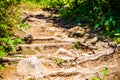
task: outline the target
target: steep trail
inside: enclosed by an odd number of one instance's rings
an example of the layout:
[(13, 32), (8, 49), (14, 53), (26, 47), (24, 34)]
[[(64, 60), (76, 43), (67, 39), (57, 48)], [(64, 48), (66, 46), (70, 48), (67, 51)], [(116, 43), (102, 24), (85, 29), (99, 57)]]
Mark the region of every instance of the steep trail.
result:
[[(100, 38), (104, 38), (102, 37), (97, 35), (96, 33), (92, 33), (90, 28), (89, 26), (83, 27), (79, 25), (74, 25), (67, 22), (58, 17), (58, 15), (54, 14), (49, 13), (51, 12), (44, 11), (40, 11), (35, 12), (29, 11), (22, 11), (24, 12), (21, 16), (22, 19), (23, 17), (23, 21), (28, 23), (31, 27), (28, 29), (21, 28), (22, 34), (16, 32), (16, 35), (18, 35), (25, 40), (26, 44), (20, 44), (17, 48), (18, 53), (14, 55), (14, 58), (24, 58), (26, 59), (22, 61), (22, 60), (18, 63), (14, 63), (14, 65), (8, 65), (7, 69), (2, 71), (4, 73), (1, 73), (4, 79), (2, 80), (55, 80), (92, 80), (93, 77), (98, 77), (103, 78), (103, 70), (108, 67), (109, 72), (107, 76), (105, 76), (106, 80), (119, 80), (120, 78), (119, 74), (120, 70), (120, 61), (119, 63), (120, 57), (120, 44), (116, 49), (115, 45), (109, 42), (104, 42), (99, 40)], [(32, 63), (33, 60), (35, 63), (34, 65), (30, 63)], [(10, 73), (6, 73), (8, 69)], [(13, 67), (10, 71), (9, 68)], [(13, 73), (13, 76), (10, 75)], [(10, 58), (7, 60), (11, 60)], [(35, 57), (30, 57), (33, 56)]]

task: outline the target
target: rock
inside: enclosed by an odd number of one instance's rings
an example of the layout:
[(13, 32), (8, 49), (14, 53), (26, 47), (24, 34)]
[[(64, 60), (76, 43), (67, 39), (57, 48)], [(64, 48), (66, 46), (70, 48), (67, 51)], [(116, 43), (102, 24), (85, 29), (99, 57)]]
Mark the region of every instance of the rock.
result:
[(35, 78), (31, 76), (27, 76), (27, 78), (26, 76), (24, 80), (35, 80)]
[(82, 37), (84, 34), (84, 32), (78, 31), (74, 32), (69, 33), (68, 37)]
[(80, 31), (84, 31), (84, 29), (83, 28), (79, 26), (76, 26), (68, 30), (70, 32)]
[(82, 27), (76, 26), (68, 30), (69, 33), (68, 37), (82, 37), (85, 33), (85, 31)]
[(98, 39), (102, 41), (106, 40), (106, 37), (103, 35), (98, 35)]
[(85, 42), (87, 43), (85, 44), (93, 44), (97, 42), (98, 41), (98, 37), (93, 37), (95, 38), (89, 39)]
[(33, 40), (33, 36), (31, 35), (29, 35), (23, 38), (23, 39), (27, 44), (31, 44)]
[(39, 61), (37, 57), (33, 56), (24, 60), (22, 60), (18, 63), (17, 68), (17, 74), (23, 76), (31, 76), (35, 77), (35, 78), (39, 76), (44, 72), (47, 72), (43, 70), (45, 70), (45, 69), (41, 62)]

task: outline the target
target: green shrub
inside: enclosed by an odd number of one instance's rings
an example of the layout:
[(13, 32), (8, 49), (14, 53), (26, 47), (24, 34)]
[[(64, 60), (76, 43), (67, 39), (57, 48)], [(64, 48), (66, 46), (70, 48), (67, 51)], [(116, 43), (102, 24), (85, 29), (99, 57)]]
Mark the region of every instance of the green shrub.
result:
[(12, 50), (13, 50), (15, 45), (21, 42), (21, 40), (16, 38), (16, 39), (9, 38), (12, 36), (12, 31), (20, 21), (18, 17), (17, 11), (18, 11), (17, 5), (20, 3), (20, 0), (1, 0), (0, 3), (0, 57), (4, 57), (3, 56), (8, 54), (5, 53), (7, 53)]
[(38, 1), (40, 5), (44, 8), (56, 8), (60, 9), (61, 8), (65, 5), (69, 3), (71, 0), (37, 0), (37, 3)]
[[(74, 0), (71, 1), (73, 2), (69, 3), (69, 6), (67, 6), (62, 9), (61, 10), (61, 16), (66, 19), (72, 21), (72, 22), (81, 23), (85, 22), (94, 25), (92, 26), (94, 29), (95, 31), (97, 28), (101, 28), (103, 30), (101, 31), (105, 33), (104, 34), (110, 37), (116, 38), (117, 37), (117, 40), (119, 39), (117, 35), (116, 37), (115, 35), (116, 33), (120, 33), (120, 14), (119, 16), (120, 12), (120, 1), (118, 0), (113, 1), (111, 0), (76, 0), (77, 2), (77, 7), (75, 4)], [(119, 42), (119, 41), (116, 41), (118, 42)]]

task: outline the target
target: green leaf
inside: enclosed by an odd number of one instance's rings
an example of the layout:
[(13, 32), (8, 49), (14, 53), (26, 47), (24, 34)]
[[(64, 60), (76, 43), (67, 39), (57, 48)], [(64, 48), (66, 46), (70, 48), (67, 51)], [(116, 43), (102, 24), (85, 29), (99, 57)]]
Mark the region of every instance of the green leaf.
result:
[(63, 60), (61, 59), (56, 59), (56, 63), (59, 64), (63, 62)]
[(107, 31), (111, 30), (110, 29), (110, 25), (107, 25), (106, 28)]
[(4, 69), (4, 68), (3, 64), (0, 64), (0, 69)]
[(120, 33), (115, 33), (114, 35), (116, 36), (120, 36)]
[(94, 30), (98, 28), (100, 25), (101, 24), (95, 24), (94, 29)]
[(104, 76), (108, 75), (108, 68), (105, 68), (103, 71)]
[(3, 50), (3, 46), (0, 46), (0, 51)]
[(10, 2), (10, 0), (5, 0), (8, 2)]
[(105, 25), (109, 25), (110, 21), (108, 20), (106, 20), (105, 23)]
[(109, 21), (113, 21), (113, 17), (111, 16), (110, 15)]
[(29, 29), (30, 27), (31, 26), (27, 23), (24, 24), (25, 29)]
[(113, 26), (115, 26), (116, 22), (115, 24), (115, 21), (112, 21)]
[(117, 32), (120, 33), (120, 28), (117, 28)]
[(99, 78), (95, 77), (91, 80), (101, 80)]
[(79, 42), (75, 42), (72, 46), (72, 48), (74, 48), (78, 49), (80, 47), (80, 43)]
[(13, 41), (9, 39), (8, 40), (7, 44), (12, 45), (13, 43)]
[(16, 44), (17, 43), (21, 43), (22, 41), (22, 39), (15, 39)]
[(16, 0), (17, 2), (17, 3), (21, 1), (22, 0)]
[(6, 38), (2, 38), (1, 41), (7, 42), (8, 39)]
[(5, 52), (1, 51), (0, 52), (0, 58), (4, 56), (5, 54)]

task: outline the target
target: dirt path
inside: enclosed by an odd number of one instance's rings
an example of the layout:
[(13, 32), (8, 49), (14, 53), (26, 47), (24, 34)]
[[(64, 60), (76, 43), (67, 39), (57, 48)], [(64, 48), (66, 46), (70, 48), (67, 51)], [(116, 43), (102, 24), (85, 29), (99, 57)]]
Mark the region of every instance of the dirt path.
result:
[[(16, 32), (16, 36), (17, 34), (26, 41), (26, 44), (22, 44), (18, 46), (18, 50), (17, 54), (13, 55), (16, 60), (16, 57), (21, 58), (29, 58), (25, 60), (33, 60), (31, 61), (39, 60), (39, 68), (36, 72), (36, 68), (37, 62), (35, 62), (36, 64), (35, 65), (29, 64), (23, 60), (24, 61), (18, 64), (19, 63), (10, 63), (13, 65), (6, 65), (7, 68), (4, 69), (0, 71), (1, 78), (0, 80), (3, 78), (3, 80), (92, 80), (92, 78), (97, 77), (103, 78), (106, 80), (120, 80), (120, 51), (119, 44), (116, 50), (116, 46), (111, 43), (105, 42), (100, 41), (100, 39), (106, 39), (102, 36), (99, 36), (95, 33), (91, 33), (90, 27), (86, 26), (87, 27), (80, 27), (79, 25), (75, 25), (68, 23), (70, 22), (65, 21), (58, 17), (58, 15), (52, 14), (48, 12), (44, 11), (33, 12), (29, 11), (24, 11), (24, 14), (20, 16), (24, 19), (24, 21), (29, 23), (30, 27), (31, 28), (26, 30), (21, 28), (22, 32), (21, 34)], [(103, 75), (103, 71), (106, 67), (109, 70), (108, 75), (104, 77)], [(39, 75), (35, 73), (38, 71)], [(11, 60), (10, 57), (9, 60)], [(33, 57), (30, 56), (35, 56)]]

